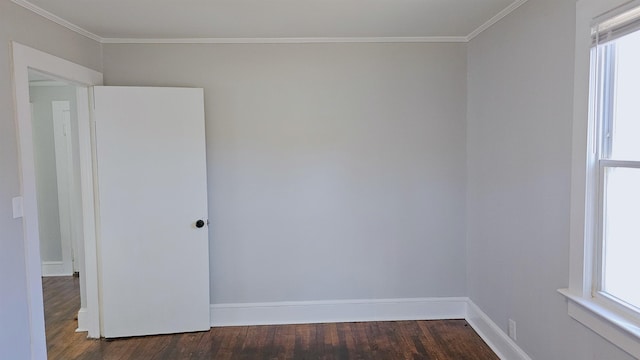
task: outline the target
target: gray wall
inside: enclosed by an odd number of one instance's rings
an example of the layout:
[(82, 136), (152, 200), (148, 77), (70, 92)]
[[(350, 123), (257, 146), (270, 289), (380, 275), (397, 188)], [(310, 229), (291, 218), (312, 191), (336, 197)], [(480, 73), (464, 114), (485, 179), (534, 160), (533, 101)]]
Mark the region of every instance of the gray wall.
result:
[[(77, 124), (76, 88), (72, 86), (31, 86), (30, 91), (30, 98), (33, 108), (33, 116), (32, 120), (34, 147), (34, 159), (36, 174), (36, 181), (38, 208), (38, 216), (40, 240), (40, 251), (42, 261), (62, 261), (62, 247), (59, 212), (57, 179), (52, 106), (52, 101), (69, 101), (71, 110), (72, 148), (74, 163), (74, 170), (75, 184), (79, 185), (79, 168), (77, 151), (78, 147)], [(74, 206), (82, 206), (77, 202)], [(74, 190), (80, 192), (79, 187)]]
[(509, 317), (517, 321), (519, 345), (534, 359), (548, 360), (581, 359), (631, 359), (626, 354), (568, 317), (566, 300), (555, 291), (568, 285), (570, 183), (575, 27), (575, 0), (531, 0), (516, 11), (471, 42), (468, 49), (468, 228), (468, 295), (506, 332)]
[(29, 339), (26, 282), (22, 226), (22, 220), (12, 218), (11, 198), (20, 194), (18, 163), (18, 154), (13, 106), (13, 92), (11, 82), (11, 58), (9, 41), (14, 40), (97, 70), (101, 70), (101, 49), (98, 43), (76, 34), (6, 0), (0, 0), (0, 295), (0, 359), (27, 359), (29, 355)]
[(192, 86), (205, 88), (211, 251), (211, 303), (458, 296), (465, 296), (465, 192), (466, 44), (447, 44), (165, 45), (104, 45), (104, 72), (106, 85)]

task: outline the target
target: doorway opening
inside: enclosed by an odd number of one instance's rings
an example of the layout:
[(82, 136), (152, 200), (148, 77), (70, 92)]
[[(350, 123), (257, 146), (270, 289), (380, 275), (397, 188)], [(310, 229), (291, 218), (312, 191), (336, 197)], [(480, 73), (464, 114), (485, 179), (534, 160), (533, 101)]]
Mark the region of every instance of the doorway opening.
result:
[(45, 330), (48, 348), (55, 337), (66, 338), (73, 335), (68, 325), (75, 326), (75, 331), (86, 331), (86, 317), (81, 309), (86, 309), (86, 296), (82, 296), (86, 279), (84, 274), (80, 275), (80, 270), (84, 268), (84, 252), (80, 250), (84, 242), (82, 225), (83, 221), (80, 181), (78, 116), (77, 105), (77, 86), (29, 69), (28, 74), (35, 174), (40, 256), (42, 265)]
[(31, 109), (33, 146), (38, 210), (38, 226), (40, 237), (40, 250), (43, 276), (69, 276), (79, 273), (81, 258), (78, 249), (82, 239), (82, 220), (77, 111), (76, 86), (51, 78), (29, 69), (29, 94)]

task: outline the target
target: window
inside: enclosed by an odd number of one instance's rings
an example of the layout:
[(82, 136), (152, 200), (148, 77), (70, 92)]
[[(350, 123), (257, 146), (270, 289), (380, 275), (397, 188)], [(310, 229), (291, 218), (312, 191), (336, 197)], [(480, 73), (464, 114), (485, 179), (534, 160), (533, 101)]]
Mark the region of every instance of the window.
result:
[(599, 34), (596, 27), (594, 35), (596, 39), (592, 57), (595, 77), (592, 77), (592, 111), (595, 118), (597, 139), (596, 150), (597, 167), (593, 173), (597, 178), (592, 180), (598, 184), (597, 208), (596, 217), (593, 222), (596, 227), (596, 270), (594, 286), (594, 296), (601, 297), (604, 302), (611, 301), (635, 313), (640, 312), (640, 286), (638, 280), (640, 271), (640, 28), (615, 39), (609, 29), (606, 36), (611, 39), (603, 43), (599, 41)]
[(640, 358), (640, 43), (640, 0), (579, 0), (577, 4), (575, 102), (574, 114), (570, 262), (570, 287), (559, 291), (568, 298), (569, 315), (635, 357)]

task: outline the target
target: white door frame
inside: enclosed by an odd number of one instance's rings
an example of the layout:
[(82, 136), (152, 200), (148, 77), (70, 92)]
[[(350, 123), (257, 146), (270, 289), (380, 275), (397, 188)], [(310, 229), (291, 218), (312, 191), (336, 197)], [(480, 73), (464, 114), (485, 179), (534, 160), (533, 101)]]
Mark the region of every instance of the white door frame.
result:
[(75, 265), (74, 262), (78, 262), (78, 258), (74, 244), (76, 242), (73, 222), (74, 216), (74, 211), (73, 207), (75, 203), (73, 197), (75, 192), (73, 168), (71, 130), (70, 101), (67, 100), (63, 101), (51, 101), (55, 157), (58, 199), (59, 220), (61, 239), (61, 247), (63, 267), (63, 273), (69, 276), (73, 274)]
[(31, 343), (31, 359), (45, 359), (47, 355), (45, 332), (41, 272), (34, 159), (33, 154), (32, 124), (29, 99), (28, 69), (33, 69), (78, 86), (77, 91), (79, 143), (84, 239), (84, 254), (85, 264), (83, 274), (86, 280), (86, 325), (89, 337), (100, 337), (98, 270), (97, 258), (93, 154), (92, 148), (91, 127), (89, 108), (89, 86), (102, 85), (103, 75), (96, 71), (12, 41), (13, 67), (13, 79), (15, 107), (15, 116), (18, 134), (21, 194), (24, 202), (23, 224), (29, 320)]

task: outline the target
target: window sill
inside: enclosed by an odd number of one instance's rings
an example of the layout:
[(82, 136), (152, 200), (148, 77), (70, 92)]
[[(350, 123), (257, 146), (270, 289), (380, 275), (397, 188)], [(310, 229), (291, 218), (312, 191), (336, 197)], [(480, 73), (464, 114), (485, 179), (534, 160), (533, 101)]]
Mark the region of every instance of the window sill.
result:
[(568, 300), (568, 312), (571, 317), (630, 354), (636, 358), (640, 358), (640, 327), (625, 317), (609, 309), (590, 298), (586, 298), (572, 292), (568, 289), (559, 289), (558, 292), (565, 296)]

